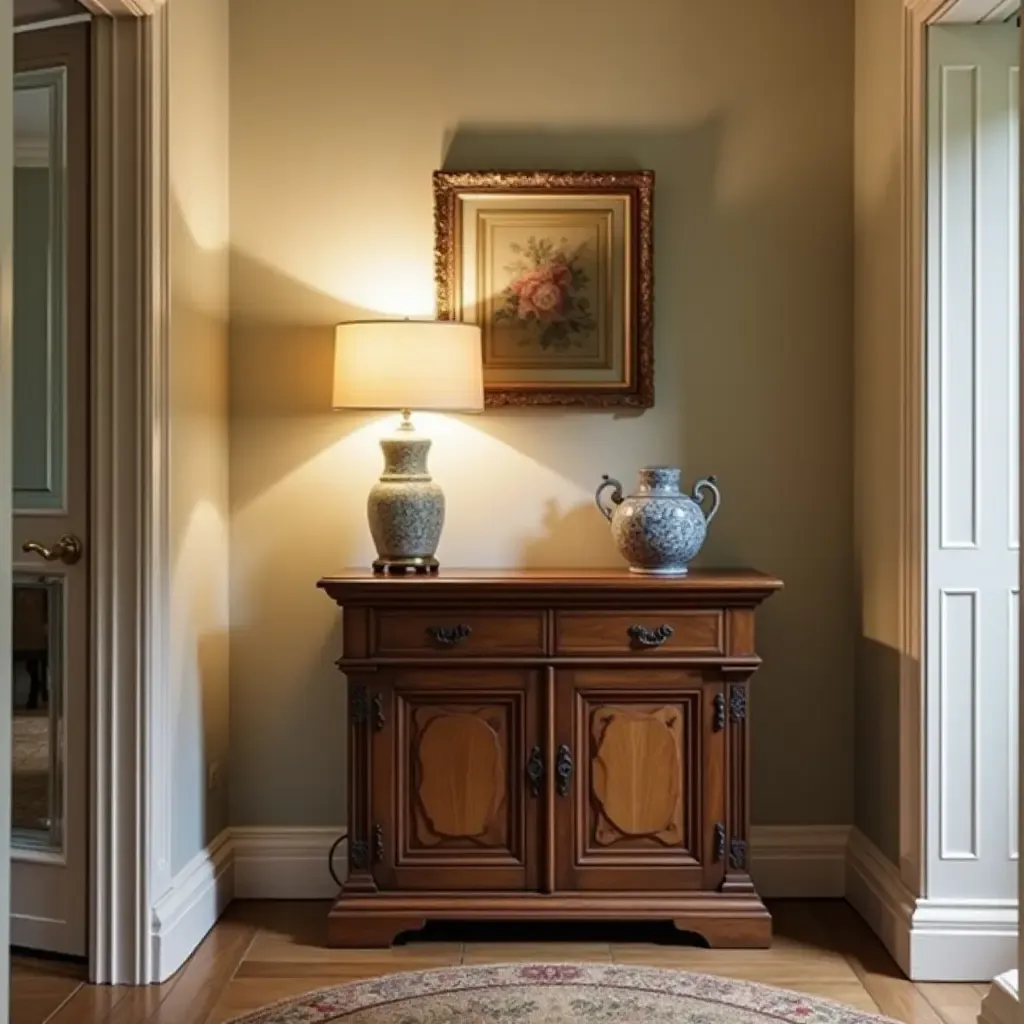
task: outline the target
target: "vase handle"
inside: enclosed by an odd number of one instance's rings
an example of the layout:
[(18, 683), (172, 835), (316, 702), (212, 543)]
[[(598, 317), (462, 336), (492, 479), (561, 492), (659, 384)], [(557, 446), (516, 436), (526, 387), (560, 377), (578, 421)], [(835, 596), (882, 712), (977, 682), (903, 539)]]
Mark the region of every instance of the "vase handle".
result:
[(602, 477), (602, 483), (595, 493), (595, 502), (607, 521), (611, 522), (614, 513), (614, 509), (603, 504), (601, 499), (604, 491), (608, 488), (613, 488), (610, 499), (613, 505), (618, 506), (623, 500), (623, 492), (621, 483), (604, 473)]
[(710, 509), (705, 515), (706, 524), (710, 524), (715, 515), (716, 515), (720, 505), (720, 493), (717, 487), (715, 475), (711, 475), (706, 478), (699, 480), (695, 485), (693, 493), (693, 500), (700, 506), (703, 502), (705, 489), (709, 490), (712, 494), (712, 503)]

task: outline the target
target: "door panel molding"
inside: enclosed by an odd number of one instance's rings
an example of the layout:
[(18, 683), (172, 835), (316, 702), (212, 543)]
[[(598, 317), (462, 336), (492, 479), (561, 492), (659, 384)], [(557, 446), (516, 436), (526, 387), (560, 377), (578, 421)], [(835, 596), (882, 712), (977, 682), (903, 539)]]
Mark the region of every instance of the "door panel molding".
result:
[[(68, 203), (70, 197), (68, 168), (74, 141), (68, 138), (69, 93), (67, 65), (17, 71), (15, 90), (45, 91), (47, 95), (49, 138), (15, 138), (15, 173), (30, 176), (31, 213), (39, 216), (40, 206), (47, 220), (46, 253), (33, 253), (36, 261), (45, 263), (46, 294), (41, 297), (46, 318), (44, 329), (45, 344), (41, 346), (42, 358), (38, 370), (45, 399), (39, 409), (41, 416), (34, 416), (33, 402), (15, 397), (16, 430), (22, 428), (21, 443), (15, 447), (14, 479), (15, 513), (66, 515), (68, 502), (68, 429), (73, 429), (66, 419), (65, 398), (69, 374), (68, 349), (74, 340), (68, 328), (68, 282), (65, 270), (69, 242)], [(15, 309), (15, 338), (16, 358), (26, 358), (28, 351), (19, 345), (29, 336)], [(25, 432), (30, 425), (42, 441), (43, 454), (24, 449)], [(15, 209), (16, 246), (27, 227), (24, 219), (31, 214)], [(36, 477), (24, 475), (39, 463), (43, 471)], [(16, 286), (29, 283), (16, 267)], [(30, 318), (29, 326), (39, 327), (38, 321)], [(44, 179), (45, 188), (39, 189), (39, 176)], [(18, 454), (29, 457), (20, 462)], [(55, 153), (49, 151), (52, 139)]]

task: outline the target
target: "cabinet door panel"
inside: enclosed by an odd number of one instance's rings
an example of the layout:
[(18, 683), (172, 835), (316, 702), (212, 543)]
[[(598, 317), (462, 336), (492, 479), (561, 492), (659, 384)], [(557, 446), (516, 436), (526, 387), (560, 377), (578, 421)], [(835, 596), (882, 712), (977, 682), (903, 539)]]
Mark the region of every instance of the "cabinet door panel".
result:
[(488, 671), (454, 668), (450, 670), (394, 672), (380, 690), (387, 711), (374, 747), (376, 820), (384, 832), (382, 862), (375, 874), (381, 888), (418, 889), (524, 889), (536, 887), (538, 802), (530, 793), (525, 774), (532, 738), (537, 735), (538, 689), (533, 671)]
[(721, 771), (707, 763), (722, 759), (723, 747), (712, 721), (716, 686), (705, 684), (699, 676), (677, 671), (593, 669), (559, 673), (556, 737), (571, 753), (573, 776), (558, 798), (557, 884), (561, 890), (706, 889), (722, 877), (713, 827), (722, 815)]

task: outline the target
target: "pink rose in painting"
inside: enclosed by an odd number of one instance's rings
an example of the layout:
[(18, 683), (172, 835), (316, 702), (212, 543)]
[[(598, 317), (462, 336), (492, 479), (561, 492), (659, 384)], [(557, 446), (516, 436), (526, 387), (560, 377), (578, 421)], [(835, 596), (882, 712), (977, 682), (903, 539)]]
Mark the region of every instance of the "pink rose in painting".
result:
[(571, 278), (571, 273), (565, 265), (560, 263), (547, 265), (530, 271), (519, 278), (510, 286), (518, 298), (518, 314), (521, 319), (525, 319), (532, 315), (541, 320), (550, 322), (559, 319), (564, 298), (564, 290)]
[(542, 352), (562, 351), (581, 346), (598, 327), (591, 308), (593, 284), (588, 241), (570, 247), (568, 239), (531, 235), (522, 242), (509, 244), (510, 260), (503, 268), (509, 276), (493, 314), (495, 326), (516, 324), (516, 344), (523, 346), (537, 345)]
[(562, 300), (562, 291), (552, 282), (542, 282), (533, 292), (531, 298), (532, 304), (542, 318), (548, 319), (559, 311)]
[(559, 289), (564, 290), (570, 285), (572, 275), (569, 267), (563, 263), (559, 262), (549, 265), (548, 269), (550, 273), (552, 283), (556, 285)]
[(516, 295), (521, 297), (525, 294), (531, 294), (545, 279), (545, 272), (544, 268), (537, 268), (526, 273), (511, 283), (511, 289)]

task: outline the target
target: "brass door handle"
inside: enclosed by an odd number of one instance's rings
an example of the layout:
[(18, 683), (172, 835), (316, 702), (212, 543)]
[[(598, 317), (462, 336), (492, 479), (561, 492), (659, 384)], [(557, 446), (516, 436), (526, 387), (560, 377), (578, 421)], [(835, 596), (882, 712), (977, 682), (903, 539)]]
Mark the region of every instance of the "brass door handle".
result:
[(33, 541), (27, 541), (21, 546), (24, 552), (37, 554), (47, 561), (62, 561), (68, 565), (74, 565), (81, 559), (83, 548), (81, 540), (73, 535), (69, 534), (64, 536), (52, 547), (48, 547)]

